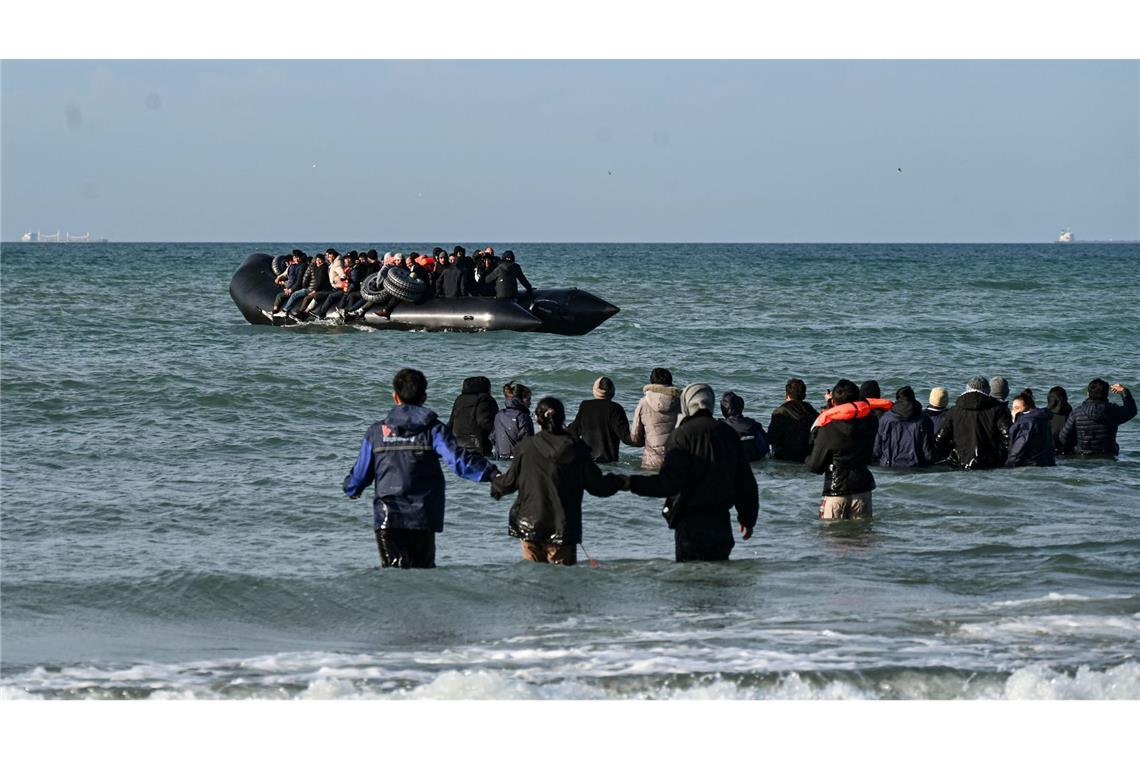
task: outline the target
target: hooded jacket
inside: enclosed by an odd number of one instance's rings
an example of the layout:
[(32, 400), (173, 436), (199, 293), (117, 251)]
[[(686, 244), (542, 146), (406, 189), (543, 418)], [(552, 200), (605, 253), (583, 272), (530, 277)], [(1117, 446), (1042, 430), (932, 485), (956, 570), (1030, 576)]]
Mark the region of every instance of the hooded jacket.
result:
[(456, 398), (447, 424), (452, 430), (461, 446), (470, 451), (489, 457), (492, 453), (491, 435), (498, 410), (496, 402), (490, 394), (490, 382), (485, 378), (472, 377), (464, 380), (461, 395)]
[(918, 403), (904, 397), (896, 402), (893, 407), (880, 418), (872, 452), (873, 461), (881, 466), (897, 468), (913, 468), (932, 464), (934, 460), (934, 432), (932, 420), (924, 414)]
[(788, 400), (774, 410), (771, 417), (767, 435), (773, 459), (803, 462), (811, 451), (810, 436), (813, 423), (818, 416), (818, 412), (807, 402), (795, 400)]
[(633, 446), (627, 414), (621, 405), (609, 399), (603, 398), (596, 398), (581, 402), (573, 421), (567, 428), (569, 432), (580, 438), (592, 453), (594, 461), (605, 463), (618, 461), (619, 443)]
[(741, 442), (742, 453), (749, 462), (758, 461), (769, 453), (769, 446), (763, 426), (759, 422), (743, 415), (744, 405), (743, 398), (732, 392), (726, 392), (721, 399), (721, 411), (725, 422), (736, 431)]
[(369, 484), (376, 483), (373, 507), (375, 528), (443, 531), (445, 486), (439, 460), (443, 460), (458, 477), (477, 482), (489, 479), (495, 468), (487, 460), (460, 447), (449, 429), (439, 421), (434, 411), (426, 407), (406, 404), (394, 407), (384, 420), (374, 423), (364, 437), (356, 461), (343, 482), (344, 494), (357, 498)]
[[(662, 466), (658, 474), (629, 477), (630, 490), (637, 495), (669, 497), (666, 503), (670, 528), (691, 519), (704, 523), (712, 522), (735, 506), (739, 523), (747, 528), (754, 528), (758, 515), (758, 487), (749, 462), (742, 454), (738, 435), (726, 422), (714, 420), (710, 411), (702, 410), (683, 419), (668, 440)], [(731, 525), (726, 521), (728, 547), (733, 544)]]
[(940, 458), (944, 455), (952, 466), (967, 469), (980, 469), (1000, 467), (1006, 462), (1009, 430), (1007, 422), (1008, 409), (1003, 403), (981, 391), (969, 390), (961, 395), (946, 415), (946, 419), (935, 438), (936, 455)]
[(613, 474), (604, 474), (592, 460), (589, 447), (569, 434), (541, 431), (517, 444), (514, 460), (506, 474), (492, 482), (491, 494), (495, 499), (518, 490), (518, 496), (509, 513), (508, 534), (516, 538), (541, 544), (576, 544), (582, 541), (582, 502), (584, 490), (598, 497), (609, 497), (619, 490), (622, 478)]
[(1046, 409), (1036, 408), (1019, 414), (1009, 430), (1010, 444), (1006, 467), (1035, 466), (1055, 466), (1055, 449), (1051, 429), (1051, 419), (1053, 415)]
[(823, 423), (816, 429), (814, 443), (805, 463), (813, 473), (824, 474), (823, 496), (839, 496), (872, 491), (876, 486), (874, 478), (869, 469), (877, 428), (874, 412), (867, 407), (865, 415), (851, 419), (834, 419)]
[(1072, 408), (1066, 398), (1055, 392), (1051, 391), (1047, 398), (1047, 409), (1052, 413), (1051, 422), (1051, 431), (1055, 446), (1056, 454), (1071, 454), (1076, 441), (1070, 441), (1068, 445), (1063, 445), (1060, 440), (1060, 432), (1068, 418), (1072, 412)]
[(1062, 447), (1073, 446), (1072, 450), (1081, 455), (1114, 455), (1119, 453), (1119, 446), (1116, 441), (1117, 427), (1137, 415), (1137, 406), (1130, 391), (1126, 389), (1123, 394), (1123, 405), (1118, 406), (1106, 400), (1086, 400), (1070, 414), (1059, 433), (1059, 440)]
[(533, 286), (529, 282), (523, 273), (521, 267), (514, 261), (502, 261), (493, 269), (489, 273), (483, 281), (488, 285), (494, 284), (495, 298), (516, 298), (519, 292), (518, 287), (520, 282), (527, 291), (533, 290)]
[(643, 387), (644, 395), (639, 401), (632, 420), (630, 434), (633, 446), (644, 446), (642, 467), (646, 469), (660, 469), (664, 460), (666, 442), (676, 426), (681, 410), (680, 404), (681, 388), (654, 384), (649, 384)]
[(436, 278), (435, 291), (438, 297), (448, 298), (463, 297), (469, 295), (468, 288), (469, 271), (456, 264), (443, 268)]
[(507, 401), (506, 407), (495, 416), (493, 426), (493, 438), (495, 454), (498, 459), (511, 459), (514, 455), (514, 449), (522, 439), (534, 435), (534, 424), (529, 408), (519, 398), (513, 398)]

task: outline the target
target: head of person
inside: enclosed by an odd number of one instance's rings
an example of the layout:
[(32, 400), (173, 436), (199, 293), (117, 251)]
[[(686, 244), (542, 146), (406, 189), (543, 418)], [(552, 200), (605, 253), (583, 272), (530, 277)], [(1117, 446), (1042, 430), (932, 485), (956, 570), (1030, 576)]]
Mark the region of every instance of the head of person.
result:
[(1107, 382), (1100, 378), (1094, 378), (1088, 385), (1087, 389), (1088, 399), (1095, 401), (1107, 401), (1108, 398), (1109, 386)]
[(326, 257), (330, 260), (338, 256), (338, 252), (333, 248), (328, 248), (325, 252)]
[(454, 264), (457, 260), (457, 255), (453, 254), (451, 254), (447, 259), (449, 264)]
[(989, 381), (984, 377), (979, 375), (972, 378), (967, 382), (966, 391), (974, 391), (989, 394)]
[(877, 381), (873, 380), (868, 380), (859, 385), (860, 400), (866, 400), (872, 398), (881, 398), (881, 390)]
[(936, 387), (931, 390), (928, 401), (928, 407), (935, 409), (946, 409), (948, 402), (948, 393), (944, 387)]
[(916, 402), (916, 396), (911, 386), (903, 386), (896, 391), (895, 397), (896, 401), (908, 400), (912, 402)]
[(539, 400), (534, 413), (536, 423), (543, 432), (560, 433), (564, 431), (565, 417), (565, 411), (564, 406), (560, 400), (554, 397), (546, 396)]
[(1036, 408), (1032, 390), (1027, 388), (1014, 397), (1011, 406), (1011, 415), (1015, 420), (1019, 414)]
[(595, 399), (613, 400), (615, 392), (615, 388), (613, 380), (606, 376), (599, 376), (594, 382), (592, 388), (592, 392)]
[(367, 257), (369, 261), (374, 262), (379, 260), (379, 255), (377, 249), (370, 249), (367, 253)]
[(1048, 391), (1047, 398), (1047, 403), (1050, 410), (1060, 411), (1069, 406), (1068, 401), (1067, 390), (1061, 386), (1054, 386)]
[(462, 246), (456, 245), (453, 250), (453, 254), (458, 258), (465, 258), (466, 254), (465, 248)]
[(325, 265), (326, 261), (325, 256), (318, 253), (314, 258), (314, 264), (319, 267)]
[(786, 400), (793, 401), (804, 401), (806, 397), (807, 393), (806, 385), (802, 379), (796, 378), (790, 378), (785, 385), (785, 390)]
[(831, 394), (832, 401), (835, 405), (839, 405), (860, 400), (860, 388), (851, 381), (845, 378), (839, 380), (832, 389)]
[(728, 418), (742, 415), (744, 408), (744, 402), (743, 398), (733, 392), (730, 391), (723, 394), (720, 403), (723, 418)]
[(423, 373), (418, 370), (410, 368), (403, 368), (396, 373), (393, 380), (393, 400), (400, 405), (423, 405), (427, 399), (427, 380)]
[(515, 262), (515, 253), (511, 250), (507, 250), (503, 255), (502, 260), (508, 262)]
[(1009, 385), (1004, 377), (997, 375), (992, 378), (990, 382), (990, 395), (999, 400), (1005, 401), (1009, 394)]
[(494, 250), (492, 246), (488, 246), (483, 250), (483, 254), (488, 257), (494, 257)]
[(442, 254), (446, 254), (443, 248), (437, 246), (433, 248), (432, 253), (433, 257), (437, 258)]
[(302, 251), (294, 249), (291, 254), (291, 258), (294, 263), (300, 263), (302, 260), (304, 255)]
[(508, 383), (503, 386), (503, 393), (506, 400), (517, 400), (526, 406), (530, 405), (532, 392), (528, 387), (521, 383)]
[(667, 368), (657, 367), (652, 370), (649, 379), (650, 384), (669, 386), (673, 385), (673, 378), (671, 373)]
[(713, 390), (709, 385), (702, 383), (696, 383), (686, 386), (683, 390), (681, 396), (681, 410), (684, 417), (692, 417), (702, 413), (706, 413), (711, 416), (715, 405), (715, 398)]
[(474, 376), (464, 379), (462, 387), (462, 393), (469, 394), (490, 393), (490, 382), (488, 378), (484, 376)]

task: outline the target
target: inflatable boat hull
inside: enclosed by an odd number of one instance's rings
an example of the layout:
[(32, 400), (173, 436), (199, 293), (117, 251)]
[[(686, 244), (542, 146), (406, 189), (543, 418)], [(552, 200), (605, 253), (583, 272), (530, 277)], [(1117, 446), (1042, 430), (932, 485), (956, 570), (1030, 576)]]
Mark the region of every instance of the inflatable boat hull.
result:
[[(617, 307), (585, 291), (570, 289), (537, 289), (531, 293), (522, 293), (517, 301), (478, 297), (450, 298), (432, 298), (420, 304), (401, 303), (393, 309), (389, 318), (383, 318), (372, 308), (353, 324), (364, 324), (378, 329), (440, 330), (473, 332), (492, 330), (532, 331), (571, 335), (586, 334), (619, 311)], [(264, 312), (270, 311), (279, 290), (273, 281), (272, 256), (255, 253), (248, 256), (230, 281), (230, 295), (247, 321), (253, 324), (275, 324)]]

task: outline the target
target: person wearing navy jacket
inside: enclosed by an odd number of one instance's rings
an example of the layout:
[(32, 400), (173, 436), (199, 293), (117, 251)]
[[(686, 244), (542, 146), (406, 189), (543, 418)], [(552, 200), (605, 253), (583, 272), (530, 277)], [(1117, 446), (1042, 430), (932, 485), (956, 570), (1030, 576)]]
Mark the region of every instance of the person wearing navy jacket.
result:
[(1036, 408), (1032, 389), (1025, 389), (1022, 393), (1015, 397), (1012, 403), (1011, 414), (1013, 421), (1009, 432), (1010, 444), (1006, 467), (1034, 466), (1052, 466), (1056, 465), (1055, 454), (1055, 446), (1051, 429), (1052, 413), (1047, 409)]
[(476, 482), (488, 482), (499, 470), (484, 458), (459, 446), (452, 432), (425, 403), (427, 399), (427, 380), (421, 371), (405, 368), (397, 372), (393, 381), (395, 406), (383, 420), (373, 423), (364, 437), (355, 463), (343, 482), (344, 493), (351, 499), (357, 499), (369, 484), (376, 483), (373, 504), (375, 534), (382, 567), (435, 568), (435, 533), (442, 532), (444, 522), (445, 486), (440, 459), (459, 477)]
[(873, 461), (883, 467), (902, 468), (914, 468), (929, 465), (934, 461), (934, 422), (924, 414), (916, 399), (913, 389), (908, 385), (897, 390), (895, 405), (881, 417), (875, 438), (872, 453)]

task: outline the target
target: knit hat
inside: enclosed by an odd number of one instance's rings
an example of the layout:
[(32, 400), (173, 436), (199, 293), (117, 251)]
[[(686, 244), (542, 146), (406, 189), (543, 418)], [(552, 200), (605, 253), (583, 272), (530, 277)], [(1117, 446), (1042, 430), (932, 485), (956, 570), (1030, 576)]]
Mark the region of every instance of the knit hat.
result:
[(984, 377), (980, 376), (976, 376), (967, 382), (967, 391), (980, 391), (984, 393), (988, 393), (990, 388), (989, 381)]
[(702, 383), (696, 383), (686, 386), (683, 390), (681, 396), (682, 415), (689, 418), (701, 410), (713, 411), (715, 402), (713, 389), (709, 385)]
[(614, 385), (611, 379), (605, 376), (599, 376), (594, 382), (592, 388), (594, 399), (604, 399), (608, 400), (613, 398), (614, 394)]
[(1009, 396), (1009, 385), (1003, 376), (997, 375), (992, 378), (989, 385), (989, 391), (991, 396), (1003, 401)]
[(944, 387), (934, 387), (930, 393), (929, 398), (929, 406), (938, 409), (944, 409), (948, 403), (948, 393)]

